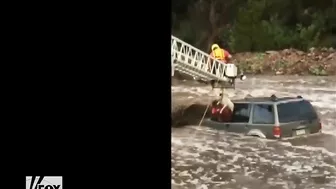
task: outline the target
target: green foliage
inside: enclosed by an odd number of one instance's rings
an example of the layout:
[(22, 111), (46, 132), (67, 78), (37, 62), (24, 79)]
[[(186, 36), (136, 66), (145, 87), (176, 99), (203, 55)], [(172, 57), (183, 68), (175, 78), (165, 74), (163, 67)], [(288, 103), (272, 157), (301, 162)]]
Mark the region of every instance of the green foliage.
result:
[[(249, 51), (256, 51), (275, 50), (289, 48), (297, 48), (302, 50), (306, 50), (311, 47), (326, 46), (335, 46), (336, 16), (336, 1), (310, 1), (298, 0), (294, 1), (290, 0), (226, 0), (225, 2), (218, 0), (209, 1), (205, 0), (195, 0), (181, 1), (173, 0), (173, 24), (172, 28), (175, 35), (207, 52), (211, 43), (217, 43), (223, 46), (228, 46), (230, 51), (236, 52)], [(211, 7), (217, 7), (213, 10)]]
[(327, 73), (325, 69), (321, 66), (316, 66), (314, 65), (309, 68), (309, 72), (314, 75), (323, 76), (327, 75)]
[(264, 15), (260, 14), (267, 11), (267, 7), (263, 0), (256, 0), (254, 1), (249, 1), (249, 3), (238, 11), (236, 21), (233, 27), (232, 34), (230, 37), (230, 47), (234, 52), (247, 51), (261, 51), (271, 49), (275, 50), (293, 47), (306, 50), (311, 47), (318, 45), (321, 33), (325, 31), (324, 24), (325, 26), (325, 20), (322, 13), (316, 13), (311, 16), (311, 24), (307, 26), (304, 26), (300, 23), (293, 27), (287, 26), (284, 22), (279, 19), (277, 14), (273, 15), (267, 20), (262, 20)]
[(180, 27), (181, 27), (185, 28), (179, 33), (179, 37), (183, 39), (187, 42), (191, 44), (194, 44), (196, 39), (195, 36), (196, 33), (191, 30), (193, 30), (192, 26), (190, 22), (185, 21), (180, 23)]

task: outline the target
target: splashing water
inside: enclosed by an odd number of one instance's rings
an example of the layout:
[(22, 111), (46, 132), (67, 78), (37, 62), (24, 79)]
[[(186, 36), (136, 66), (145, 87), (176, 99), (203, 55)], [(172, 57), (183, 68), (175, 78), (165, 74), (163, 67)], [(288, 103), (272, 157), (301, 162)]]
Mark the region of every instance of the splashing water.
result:
[[(269, 96), (273, 93), (277, 96), (295, 96), (300, 95), (311, 101), (319, 113), (323, 123), (323, 133), (321, 134), (277, 141), (244, 136), (237, 134), (214, 130), (204, 127), (197, 127), (196, 124), (180, 128), (172, 128), (172, 188), (193, 188), (197, 189), (206, 188), (212, 189), (221, 188), (244, 188), (248, 189), (277, 188), (336, 188), (336, 77), (300, 77), (296, 76), (264, 77), (251, 78), (243, 82), (238, 82), (236, 91), (228, 91), (230, 98), (242, 98), (249, 94), (253, 96)], [(214, 95), (211, 91), (211, 87), (189, 81), (176, 83), (172, 88), (173, 103), (180, 104), (189, 102), (203, 104), (205, 110), (206, 105), (212, 100)]]

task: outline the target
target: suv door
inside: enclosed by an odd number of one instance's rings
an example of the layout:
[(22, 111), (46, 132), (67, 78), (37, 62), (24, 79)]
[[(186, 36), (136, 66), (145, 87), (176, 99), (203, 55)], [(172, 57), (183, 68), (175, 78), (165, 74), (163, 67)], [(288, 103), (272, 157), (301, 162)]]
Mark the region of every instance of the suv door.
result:
[(315, 110), (308, 100), (302, 100), (301, 101), (287, 102), (281, 103), (277, 105), (277, 109), (279, 122), (281, 127), (281, 132), (283, 137), (288, 137), (318, 132), (320, 129), (320, 121)]
[(248, 124), (250, 119), (251, 109), (251, 104), (249, 103), (234, 103), (234, 109), (231, 122), (225, 124), (226, 127), (229, 132), (244, 133), (248, 130)]

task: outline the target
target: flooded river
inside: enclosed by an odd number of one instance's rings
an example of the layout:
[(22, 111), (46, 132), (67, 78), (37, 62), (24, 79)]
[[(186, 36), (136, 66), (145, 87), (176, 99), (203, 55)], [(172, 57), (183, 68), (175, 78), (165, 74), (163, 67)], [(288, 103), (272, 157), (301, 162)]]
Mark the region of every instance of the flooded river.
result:
[(183, 188), (194, 189), (237, 189), (280, 189), (284, 188), (297, 189), (310, 189), (317, 188), (336, 189), (336, 77), (261, 76), (256, 78), (251, 76), (245, 81), (237, 83), (237, 89), (228, 92), (232, 98), (243, 98), (248, 94), (255, 96), (269, 96), (273, 94), (277, 96), (295, 96), (300, 95), (311, 101), (318, 111), (322, 120), (323, 128), (322, 134), (298, 138), (285, 139), (280, 141), (243, 136), (238, 134), (228, 133), (197, 126), (200, 119), (208, 104), (215, 98), (216, 92), (211, 91), (211, 87), (194, 81), (181, 81), (173, 80), (172, 93), (173, 112), (181, 106), (185, 105), (198, 104), (194, 111), (191, 107), (185, 112), (192, 120), (194, 114), (198, 120), (187, 122), (188, 126), (172, 128), (171, 151), (171, 162), (172, 188), (177, 189)]

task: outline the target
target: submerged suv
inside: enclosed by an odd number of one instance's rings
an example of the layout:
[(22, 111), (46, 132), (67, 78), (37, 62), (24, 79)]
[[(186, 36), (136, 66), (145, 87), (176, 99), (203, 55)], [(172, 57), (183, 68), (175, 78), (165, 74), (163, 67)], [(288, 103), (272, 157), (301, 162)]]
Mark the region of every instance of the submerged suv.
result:
[(217, 111), (212, 111), (212, 117), (204, 121), (202, 125), (221, 130), (225, 130), (229, 132), (241, 133), (252, 136), (257, 136), (263, 138), (267, 138), (274, 139), (304, 135), (321, 132), (322, 127), (321, 122), (315, 110), (309, 101), (304, 99), (300, 96), (296, 97), (289, 97), (277, 98), (274, 94), (270, 97), (251, 97), (239, 100), (233, 100), (234, 105), (234, 109), (229, 122), (223, 122), (218, 120), (214, 115)]

